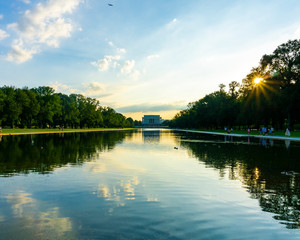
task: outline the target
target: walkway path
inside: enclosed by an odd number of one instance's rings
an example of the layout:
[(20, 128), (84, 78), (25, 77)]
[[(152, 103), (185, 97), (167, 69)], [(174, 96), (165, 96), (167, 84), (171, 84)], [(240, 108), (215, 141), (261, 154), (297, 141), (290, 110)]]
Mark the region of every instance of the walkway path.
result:
[(205, 134), (218, 135), (228, 136), (243, 137), (248, 137), (261, 138), (274, 139), (283, 140), (300, 141), (300, 138), (298, 137), (293, 137), (277, 136), (273, 136), (265, 135), (267, 136), (257, 135), (240, 134), (226, 133), (215, 132), (203, 131), (190, 130), (178, 129), (173, 129), (173, 130), (185, 132), (201, 133)]

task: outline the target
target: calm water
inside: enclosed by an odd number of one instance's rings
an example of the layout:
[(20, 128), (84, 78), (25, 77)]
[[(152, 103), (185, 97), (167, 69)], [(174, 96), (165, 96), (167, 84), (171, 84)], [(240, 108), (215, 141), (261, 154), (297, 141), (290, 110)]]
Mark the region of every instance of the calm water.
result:
[(0, 239), (231, 239), (300, 239), (300, 175), (283, 175), (281, 171), (291, 171), (300, 172), (300, 143), (292, 142), (234, 138), (154, 130), (111, 132), (14, 136), (2, 137), (0, 143)]

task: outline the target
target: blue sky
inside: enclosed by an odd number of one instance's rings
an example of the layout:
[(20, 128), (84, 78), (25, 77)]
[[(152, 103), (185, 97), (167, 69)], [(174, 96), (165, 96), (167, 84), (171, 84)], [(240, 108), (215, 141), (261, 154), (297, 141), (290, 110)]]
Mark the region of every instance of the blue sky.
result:
[[(185, 108), (188, 103), (195, 101), (218, 89), (220, 83), (227, 85), (232, 81), (240, 82), (250, 72), (251, 68), (257, 66), (262, 55), (270, 53), (279, 45), (290, 39), (300, 38), (300, 2), (296, 0), (251, 1), (243, 0), (237, 1), (225, 0), (221, 1), (181, 0), (63, 0), (0, 0), (0, 85), (23, 87), (52, 86), (57, 92), (82, 94), (99, 99), (102, 105), (107, 105), (126, 115), (139, 120), (143, 114), (159, 114), (166, 119), (173, 117), (176, 112)], [(107, 4), (112, 3), (112, 8)]]

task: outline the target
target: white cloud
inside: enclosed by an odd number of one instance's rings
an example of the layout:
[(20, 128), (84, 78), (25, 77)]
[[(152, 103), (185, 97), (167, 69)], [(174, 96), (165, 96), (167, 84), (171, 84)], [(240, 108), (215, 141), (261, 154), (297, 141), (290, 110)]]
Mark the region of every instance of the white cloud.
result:
[(113, 42), (111, 40), (110, 42), (109, 40), (108, 45), (114, 48), (117, 52), (125, 54), (126, 53), (126, 49), (122, 48), (117, 48)]
[(98, 68), (99, 71), (102, 72), (106, 71), (112, 66), (114, 68), (116, 68), (118, 65), (118, 61), (122, 58), (118, 55), (114, 56), (104, 56), (104, 58), (102, 59), (96, 60), (98, 61), (91, 62), (92, 65)]
[(109, 66), (108, 60), (104, 58), (105, 59), (100, 59), (97, 61), (91, 62), (92, 65), (98, 68), (99, 71), (102, 72), (108, 70)]
[(134, 105), (125, 106), (117, 108), (117, 110), (124, 113), (129, 112), (154, 112), (161, 111), (178, 110), (178, 111), (186, 108), (186, 103), (182, 101), (176, 101), (178, 102), (166, 103), (162, 103), (152, 104), (146, 103)]
[[(119, 69), (124, 62), (124, 60), (121, 60), (121, 58), (123, 58), (126, 53), (126, 49), (124, 48), (117, 48), (113, 42), (109, 41), (107, 44), (112, 47), (115, 53), (115, 55), (106, 55), (101, 59), (99, 59), (96, 61), (91, 62), (91, 64), (97, 68), (100, 72), (104, 72), (110, 70), (108, 69), (113, 68), (116, 69), (117, 67), (119, 72)], [(125, 65), (124, 66), (121, 70), (122, 73), (126, 73), (128, 74), (132, 71), (132, 67), (134, 66), (134, 60), (130, 61), (125, 61)], [(133, 63), (133, 65), (131, 68), (130, 64), (131, 64)]]
[(147, 56), (148, 61), (149, 60), (157, 58), (161, 57), (160, 56), (159, 54), (153, 54), (155, 55), (151, 55)]
[(122, 102), (121, 96), (125, 94), (125, 95), (132, 89), (136, 88), (140, 85), (138, 84), (134, 84), (134, 85), (127, 81), (126, 80), (126, 84), (114, 83), (104, 83), (106, 84), (101, 83), (96, 80), (97, 81), (89, 82), (82, 84), (82, 90), (83, 91), (79, 92), (85, 96), (96, 98), (100, 98), (101, 100), (101, 105), (104, 105), (112, 107), (116, 107), (117, 105), (115, 101), (110, 101), (111, 97), (114, 96), (118, 96), (120, 101)]
[(124, 48), (117, 48), (113, 42), (110, 41), (106, 43), (113, 48), (116, 53), (117, 51), (116, 55), (107, 55), (103, 57), (103, 58), (96, 61), (91, 62), (91, 66), (92, 65), (97, 68), (99, 72), (105, 72), (112, 68), (117, 70), (124, 74), (128, 75), (132, 80), (136, 80), (139, 78), (140, 74), (139, 70), (134, 69), (135, 65), (135, 60), (129, 60), (123, 59), (124, 55), (122, 54), (126, 54), (126, 49)]
[(93, 97), (103, 97), (111, 95), (111, 94), (104, 93), (106, 92), (106, 86), (98, 82), (90, 82), (92, 83), (84, 84), (83, 84), (86, 89), (84, 92), (82, 92), (83, 95)]
[(15, 41), (11, 47), (11, 51), (8, 54), (6, 58), (9, 61), (13, 61), (18, 63), (22, 63), (31, 59), (33, 55), (39, 52), (37, 48), (35, 48), (27, 49), (23, 47), (23, 42), (21, 41)]
[[(23, 16), (18, 22), (10, 24), (6, 27), (15, 31), (19, 36), (19, 40), (23, 42), (28, 47), (34, 46), (38, 47), (44, 44), (48, 46), (55, 47), (57, 48), (59, 45), (59, 40), (62, 38), (67, 38), (71, 36), (71, 31), (74, 29), (69, 19), (64, 18), (64, 15), (72, 13), (82, 0), (49, 0), (42, 3), (38, 3), (35, 8), (31, 10), (27, 10)], [(31, 58), (34, 53), (35, 52), (31, 52), (31, 57), (26, 60)], [(12, 55), (11, 53), (8, 54)]]
[(65, 84), (59, 83), (56, 81), (55, 83), (51, 84), (50, 83), (50, 87), (51, 87), (57, 92), (64, 91), (62, 92), (72, 93), (79, 92), (79, 90), (75, 89), (74, 88), (70, 86)]
[(9, 37), (9, 33), (8, 35), (4, 30), (0, 29), (0, 41), (8, 37)]
[(117, 50), (121, 53), (126, 53), (126, 49), (122, 48), (121, 48)]
[(0, 16), (0, 20), (3, 19), (3, 15), (1, 13)]
[(135, 65), (135, 61), (133, 60), (126, 60), (124, 65), (122, 69), (121, 68), (121, 72), (127, 74), (131, 73)]
[(131, 78), (134, 80), (138, 80), (140, 75), (140, 72), (137, 70), (133, 70), (131, 74)]
[(32, 2), (29, 0), (21, 0), (22, 2), (26, 4), (30, 4)]
[(173, 19), (171, 20), (173, 21), (168, 22), (165, 27), (165, 29), (170, 30), (174, 29), (174, 27), (178, 24), (178, 20), (175, 18)]
[(101, 91), (105, 90), (105, 86), (103, 84), (96, 82), (92, 82), (88, 84), (84, 84), (89, 88), (89, 90)]

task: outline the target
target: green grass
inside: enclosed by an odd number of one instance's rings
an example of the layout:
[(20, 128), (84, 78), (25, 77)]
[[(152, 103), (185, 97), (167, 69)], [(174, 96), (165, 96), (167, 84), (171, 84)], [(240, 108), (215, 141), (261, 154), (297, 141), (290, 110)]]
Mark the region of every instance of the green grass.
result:
[[(192, 130), (201, 131), (212, 132), (225, 133), (225, 131), (220, 129), (221, 130), (216, 130), (198, 129), (194, 129)], [(247, 130), (235, 130), (232, 132), (230, 133), (237, 134), (241, 134), (248, 135), (248, 134)], [(300, 137), (300, 131), (291, 131), (290, 133), (290, 137)], [(275, 131), (273, 135), (270, 136), (285, 136), (285, 131)], [(255, 130), (252, 130), (250, 133), (250, 135), (260, 135), (259, 131)], [(268, 135), (270, 135), (269, 132)]]
[[(12, 134), (33, 133), (38, 133), (45, 132), (49, 133), (54, 132), (59, 132), (59, 128), (53, 128), (41, 129), (37, 128), (33, 129), (29, 129), (13, 128), (15, 129), (9, 128), (4, 128), (6, 129), (2, 129), (2, 133), (5, 134)], [(99, 131), (112, 130), (121, 129), (119, 128), (91, 128), (75, 129), (67, 128), (62, 132), (74, 132), (79, 131), (77, 132), (86, 131)], [(224, 133), (224, 130), (219, 129), (219, 130), (196, 129), (190, 129), (193, 130), (200, 131)], [(236, 134), (241, 134), (248, 135), (247, 130), (235, 130), (231, 133)], [(275, 131), (273, 135), (274, 136), (285, 136), (285, 131)], [(297, 131), (292, 131), (291, 133), (291, 137), (300, 137), (300, 132), (299, 130)], [(253, 130), (250, 133), (250, 135), (259, 135), (259, 131)], [(124, 130), (127, 129), (134, 129), (132, 128), (124, 128)]]
[[(7, 134), (28, 133), (38, 133), (45, 132), (49, 133), (54, 132), (59, 132), (59, 130), (58, 128), (51, 128), (43, 129), (39, 128), (31, 129), (23, 128), (25, 129), (19, 128), (6, 128), (1, 130), (3, 134)], [(72, 132), (79, 131), (77, 132), (86, 131), (99, 131), (112, 130), (121, 129), (119, 128), (89, 128), (77, 129), (65, 128), (63, 132)], [(126, 129), (133, 129), (131, 128), (123, 128)], [(63, 131), (60, 131), (61, 132)]]

